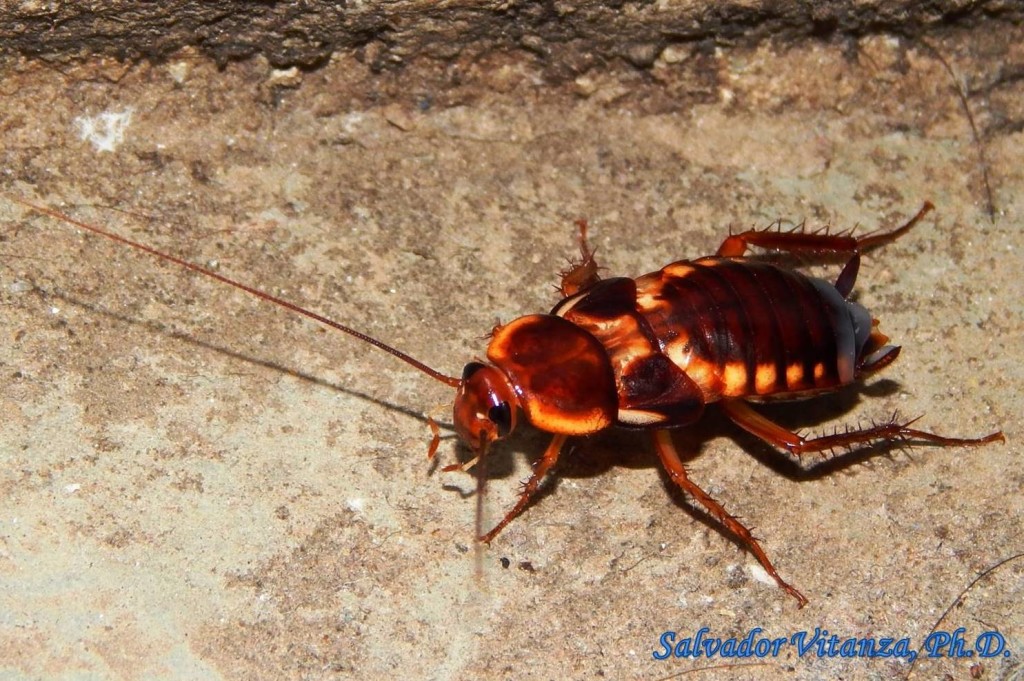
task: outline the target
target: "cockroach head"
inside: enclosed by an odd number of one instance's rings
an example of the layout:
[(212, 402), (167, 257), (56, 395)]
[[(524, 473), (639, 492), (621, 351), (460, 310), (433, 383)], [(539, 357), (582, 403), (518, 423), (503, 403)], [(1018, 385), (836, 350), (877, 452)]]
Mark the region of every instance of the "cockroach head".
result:
[(453, 412), (455, 429), (460, 439), (475, 452), (481, 452), (492, 442), (505, 437), (515, 428), (519, 401), (509, 378), (498, 368), (478, 362), (472, 362), (465, 367), (455, 400)]

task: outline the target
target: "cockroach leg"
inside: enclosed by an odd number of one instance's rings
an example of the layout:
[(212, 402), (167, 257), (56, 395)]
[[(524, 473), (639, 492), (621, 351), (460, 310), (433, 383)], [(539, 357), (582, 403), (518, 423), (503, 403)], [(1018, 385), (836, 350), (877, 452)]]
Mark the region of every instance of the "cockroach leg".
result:
[(900, 423), (895, 417), (885, 423), (809, 438), (805, 438), (782, 427), (756, 411), (741, 399), (721, 400), (721, 406), (726, 415), (740, 427), (767, 443), (797, 456), (808, 453), (827, 451), (837, 448), (850, 448), (856, 445), (876, 443), (883, 444), (911, 444), (915, 441), (921, 441), (940, 446), (976, 446), (1005, 440), (1001, 430), (980, 438), (950, 438), (909, 427), (918, 419)]
[(891, 243), (908, 232), (929, 212), (934, 209), (934, 205), (929, 201), (925, 201), (920, 210), (902, 226), (896, 229), (886, 232), (879, 230), (876, 232), (870, 233), (857, 238), (857, 250), (861, 252)]
[(428, 460), (433, 460), (440, 444), (440, 429), (437, 423), (431, 418), (427, 416), (427, 424), (432, 433), (432, 437), (427, 454)]
[(709, 495), (688, 477), (668, 430), (658, 430), (653, 433), (654, 444), (662, 464), (672, 481), (693, 498), (739, 539), (757, 559), (762, 566), (783, 590), (797, 600), (801, 608), (808, 603), (808, 599), (781, 578), (768, 557), (748, 528), (727, 512), (723, 506)]
[(595, 251), (590, 248), (587, 238), (588, 222), (584, 219), (579, 219), (575, 222), (579, 230), (579, 237), (580, 257), (579, 261), (569, 258), (569, 268), (560, 272), (561, 282), (558, 289), (564, 297), (569, 297), (591, 286), (600, 280), (598, 273), (599, 268), (594, 257)]
[(452, 464), (445, 466), (440, 470), (443, 472), (453, 472), (457, 471), (462, 472), (467, 472), (477, 464), (481, 460), (481, 456), (477, 455), (467, 462)]
[(522, 512), (538, 489), (541, 481), (547, 473), (557, 462), (562, 448), (568, 436), (563, 434), (557, 434), (553, 438), (540, 460), (535, 463), (533, 473), (524, 485), (519, 499), (515, 505), (493, 529), (479, 538), (481, 542), (490, 543), (501, 531), (504, 527)]
[(771, 250), (812, 253), (861, 253), (867, 250), (893, 242), (912, 228), (929, 212), (935, 207), (932, 203), (926, 201), (918, 212), (902, 226), (887, 232), (878, 232), (856, 237), (851, 234), (810, 233), (802, 231), (781, 232), (775, 229), (750, 230), (729, 236), (722, 243), (717, 252), (718, 257), (743, 257), (750, 246)]
[(585, 261), (593, 259), (594, 250), (590, 247), (587, 234), (589, 227), (588, 221), (584, 218), (580, 218), (575, 221), (578, 231), (578, 242), (581, 255), (581, 259)]

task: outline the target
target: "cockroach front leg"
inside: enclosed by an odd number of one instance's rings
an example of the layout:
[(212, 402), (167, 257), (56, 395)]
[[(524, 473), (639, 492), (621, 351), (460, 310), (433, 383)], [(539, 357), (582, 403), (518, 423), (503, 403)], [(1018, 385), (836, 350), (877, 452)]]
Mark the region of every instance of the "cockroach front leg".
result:
[(440, 429), (437, 423), (431, 418), (427, 416), (427, 424), (430, 429), (432, 434), (431, 441), (428, 447), (427, 458), (431, 461), (434, 459), (440, 443)]
[(559, 290), (563, 297), (570, 297), (600, 281), (598, 273), (599, 268), (594, 257), (594, 250), (590, 248), (587, 238), (588, 222), (584, 219), (580, 219), (575, 222), (579, 230), (580, 260), (569, 259), (569, 267), (560, 273), (561, 280)]
[(721, 407), (727, 416), (740, 427), (769, 444), (798, 456), (808, 453), (830, 451), (836, 448), (850, 448), (856, 445), (873, 443), (886, 444), (908, 444), (914, 441), (922, 441), (941, 446), (976, 446), (1005, 440), (1001, 430), (980, 438), (949, 438), (910, 427), (916, 419), (901, 423), (894, 419), (885, 423), (809, 438), (805, 438), (782, 427), (756, 411), (742, 400), (735, 399), (721, 401)]
[(524, 484), (520, 497), (516, 504), (492, 530), (478, 538), (481, 542), (490, 543), (501, 531), (507, 525), (522, 512), (538, 489), (541, 481), (558, 460), (561, 449), (567, 438), (563, 433), (554, 436), (540, 460), (536, 462), (532, 475)]
[(808, 599), (781, 578), (763, 549), (748, 528), (727, 512), (724, 507), (689, 478), (667, 430), (659, 430), (652, 433), (655, 447), (663, 466), (674, 483), (693, 498), (740, 540), (757, 559), (762, 566), (783, 590), (797, 600), (801, 608), (808, 603)]

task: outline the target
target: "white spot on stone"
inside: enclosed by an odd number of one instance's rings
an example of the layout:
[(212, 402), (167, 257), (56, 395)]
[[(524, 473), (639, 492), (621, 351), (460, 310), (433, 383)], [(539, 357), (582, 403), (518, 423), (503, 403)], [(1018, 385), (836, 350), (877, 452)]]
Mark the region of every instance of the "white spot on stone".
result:
[(127, 129), (130, 124), (134, 109), (130, 107), (120, 111), (109, 111), (103, 112), (96, 116), (81, 116), (74, 120), (81, 139), (92, 144), (97, 151), (104, 152), (112, 152), (124, 141)]
[(287, 69), (276, 69), (271, 71), (268, 81), (270, 86), (284, 87), (288, 87), (292, 88), (297, 87), (301, 84), (303, 77), (303, 73), (295, 66)]
[(351, 134), (355, 132), (356, 130), (364, 120), (363, 114), (359, 112), (350, 112), (342, 118), (342, 128), (344, 132)]
[(775, 581), (760, 564), (749, 564), (748, 567), (752, 577), (757, 581), (768, 585), (777, 586)]
[(168, 71), (172, 79), (179, 85), (185, 81), (189, 75), (191, 70), (190, 62), (182, 61), (171, 63), (168, 67)]
[(353, 512), (357, 513), (361, 513), (364, 511), (365, 503), (364, 499), (360, 498), (353, 498), (348, 500), (347, 500), (346, 504), (348, 509)]

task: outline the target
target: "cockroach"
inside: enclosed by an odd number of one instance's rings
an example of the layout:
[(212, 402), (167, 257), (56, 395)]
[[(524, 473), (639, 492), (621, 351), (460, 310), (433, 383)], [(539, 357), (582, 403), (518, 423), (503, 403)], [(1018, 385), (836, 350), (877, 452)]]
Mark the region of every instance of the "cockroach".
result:
[[(508, 436), (522, 419), (553, 436), (510, 511), (478, 540), (489, 544), (530, 502), (570, 437), (591, 435), (615, 427), (648, 431), (668, 477), (743, 543), (780, 587), (804, 606), (808, 599), (782, 578), (750, 530), (688, 476), (670, 432), (696, 423), (713, 403), (736, 425), (774, 447), (795, 456), (846, 448), (927, 443), (943, 447), (980, 445), (1005, 440), (1000, 430), (980, 438), (948, 438), (912, 427), (915, 421), (896, 418), (828, 435), (803, 438), (757, 412), (751, 403), (801, 399), (833, 393), (890, 365), (900, 353), (867, 310), (851, 298), (863, 252), (892, 242), (910, 231), (934, 207), (929, 201), (900, 228), (863, 235), (768, 228), (728, 235), (713, 256), (675, 262), (635, 279), (620, 277), (602, 279), (582, 221), (578, 222), (581, 257), (560, 274), (561, 299), (548, 314), (526, 315), (492, 329), (485, 359), (470, 361), (459, 377), (447, 376), (399, 350), (354, 329), (228, 277), (50, 209), (12, 197), (17, 204), (227, 284), (375, 346), (456, 390), (453, 411), (454, 430), (474, 456), (466, 465), (446, 467), (467, 469), (488, 454), (491, 444)], [(847, 256), (835, 284), (747, 255), (750, 247), (810, 256)], [(429, 456), (438, 449), (438, 426), (428, 419), (433, 433)]]

